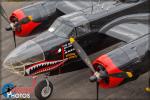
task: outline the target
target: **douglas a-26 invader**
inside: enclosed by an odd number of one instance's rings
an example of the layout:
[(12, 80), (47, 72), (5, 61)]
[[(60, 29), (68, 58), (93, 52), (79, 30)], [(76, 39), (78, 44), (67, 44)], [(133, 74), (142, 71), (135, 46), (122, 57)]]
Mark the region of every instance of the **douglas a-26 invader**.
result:
[[(20, 27), (22, 34), (29, 34), (31, 30), (39, 25), (34, 23), (40, 21), (40, 20), (49, 16), (51, 12), (59, 11), (61, 13), (55, 21), (50, 26), (48, 30), (42, 33), (38, 36), (22, 44), (12, 51), (3, 62), (3, 66), (11, 71), (25, 76), (29, 76), (33, 77), (42, 74), (49, 76), (60, 74), (77, 70), (87, 67), (89, 67), (94, 74), (89, 78), (91, 82), (97, 82), (97, 96), (98, 94), (98, 87), (107, 88), (112, 88), (134, 80), (144, 73), (149, 72), (150, 68), (150, 39), (149, 41), (150, 34), (148, 30), (149, 26), (149, 18), (150, 13), (147, 7), (149, 3), (149, 0), (110, 0), (101, 3), (93, 4), (81, 9), (81, 2), (79, 1), (74, 2), (70, 1), (60, 1), (55, 4), (54, 2), (42, 2), (28, 6), (19, 10), (20, 12), (24, 11), (27, 17), (23, 16), (23, 21), (19, 22), (25, 24)], [(51, 95), (53, 88), (52, 84), (47, 78), (40, 82), (39, 82), (35, 88), (35, 94), (37, 98), (41, 100), (46, 99)], [(80, 66), (80, 62), (75, 68), (70, 66), (75, 62), (79, 62), (80, 58), (87, 66)], [(30, 29), (27, 31), (23, 31), (26, 26)], [(145, 90), (150, 91), (150, 86)], [(38, 10), (36, 5), (40, 5)], [(14, 23), (11, 28), (14, 29)], [(11, 17), (12, 20), (15, 16), (15, 12), (13, 18)], [(47, 5), (53, 5), (51, 6), (45, 6)]]

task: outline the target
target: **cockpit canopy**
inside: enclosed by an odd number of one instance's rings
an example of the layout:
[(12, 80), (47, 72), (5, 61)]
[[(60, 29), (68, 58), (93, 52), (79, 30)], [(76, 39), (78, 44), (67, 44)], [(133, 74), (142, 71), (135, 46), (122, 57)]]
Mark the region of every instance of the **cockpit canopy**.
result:
[(73, 29), (73, 27), (69, 25), (67, 25), (67, 24), (62, 22), (62, 21), (58, 19), (58, 20), (55, 21), (48, 30), (51, 34), (57, 35), (58, 37), (67, 38)]

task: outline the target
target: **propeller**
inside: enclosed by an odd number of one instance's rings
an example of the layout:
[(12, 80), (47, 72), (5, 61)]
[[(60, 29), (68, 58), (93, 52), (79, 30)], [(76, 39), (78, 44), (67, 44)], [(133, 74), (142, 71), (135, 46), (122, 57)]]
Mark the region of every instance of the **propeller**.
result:
[(15, 30), (13, 30), (13, 25), (14, 27), (13, 23), (11, 23), (8, 19), (8, 17), (5, 11), (2, 6), (1, 4), (0, 7), (0, 13), (3, 18), (8, 22), (11, 27), (5, 29), (8, 30), (6, 31), (12, 30), (13, 34), (14, 42), (16, 48), (16, 43)]
[(21, 31), (21, 25), (25, 24), (31, 21), (32, 21), (32, 16), (29, 16), (22, 18), (19, 22), (16, 17), (13, 21), (14, 22), (10, 22), (8, 19), (8, 18), (7, 14), (1, 4), (0, 7), (0, 13), (3, 18), (9, 23), (9, 26), (5, 28), (7, 32), (8, 31), (12, 31), (13, 35), (14, 43), (16, 48), (16, 31)]
[(11, 24), (7, 27), (6, 28), (7, 31), (12, 31), (13, 33), (14, 43), (16, 48), (16, 30), (19, 31), (21, 31), (21, 25), (24, 24), (28, 23), (28, 22), (32, 21), (32, 16), (28, 16), (19, 21), (14, 23), (9, 23)]
[[(100, 73), (95, 70), (88, 56), (84, 50), (83, 49), (78, 43), (75, 39), (74, 37), (69, 37), (69, 40), (70, 42), (73, 46), (78, 54), (82, 60), (91, 70), (94, 74), (94, 75), (90, 77), (90, 81), (94, 81), (92, 82), (96, 81), (96, 88), (97, 100), (98, 100), (99, 92), (99, 84), (98, 80), (100, 77)], [(75, 31), (77, 35), (77, 31), (75, 27)]]
[(83, 49), (73, 37), (70, 37), (69, 39), (71, 44), (72, 44), (76, 51), (80, 57), (84, 62), (91, 70), (94, 74), (94, 75), (90, 77), (90, 81), (96, 81), (96, 88), (97, 100), (98, 100), (98, 95), (99, 97), (98, 93), (99, 95), (99, 85), (98, 80), (100, 77), (100, 73), (95, 70), (89, 58)]
[[(94, 69), (94, 67), (91, 62), (88, 56), (84, 50), (83, 49), (78, 43), (75, 39), (74, 37), (69, 37), (69, 40), (70, 42), (73, 46), (80, 57), (83, 61), (91, 70), (94, 74), (95, 75), (91, 76), (89, 80), (92, 82), (96, 82), (96, 88), (97, 100), (98, 100), (98, 95), (99, 97), (98, 93), (99, 95), (99, 84), (98, 80), (105, 77), (109, 77), (112, 76), (110, 77), (125, 78), (131, 78), (133, 76), (131, 72), (122, 72), (108, 75), (106, 72), (102, 70), (102, 66), (98, 67), (100, 68), (100, 71), (99, 72)], [(76, 32), (77, 34), (77, 31)]]

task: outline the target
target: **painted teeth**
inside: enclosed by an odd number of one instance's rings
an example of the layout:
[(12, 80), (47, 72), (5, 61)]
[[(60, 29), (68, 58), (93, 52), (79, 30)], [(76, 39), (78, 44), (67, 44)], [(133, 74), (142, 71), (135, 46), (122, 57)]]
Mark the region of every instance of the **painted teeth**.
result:
[(47, 65), (48, 65), (52, 64), (48, 62)]
[(33, 72), (37, 69), (41, 69), (39, 68), (48, 66), (62, 62), (67, 60), (65, 58), (64, 60), (60, 60), (49, 62), (38, 64), (29, 68), (30, 69), (26, 69), (26, 72), (28, 75), (34, 73), (34, 74), (44, 72), (42, 71), (47, 71), (51, 69), (51, 68), (46, 69), (48, 68), (46, 68), (41, 71), (39, 71), (35, 73)]
[(54, 64), (54, 62), (51, 62), (51, 64)]
[(26, 72), (28, 75), (30, 71), (30, 69), (27, 69)]
[(52, 63), (55, 64), (57, 62), (55, 61)]

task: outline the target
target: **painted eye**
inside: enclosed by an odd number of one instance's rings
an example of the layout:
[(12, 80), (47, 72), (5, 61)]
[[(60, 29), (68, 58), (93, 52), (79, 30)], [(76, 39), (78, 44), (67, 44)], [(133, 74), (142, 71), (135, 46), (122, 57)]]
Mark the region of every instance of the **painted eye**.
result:
[(60, 47), (58, 50), (58, 54), (59, 53), (62, 51)]

